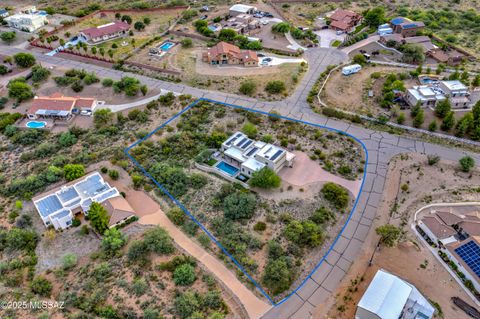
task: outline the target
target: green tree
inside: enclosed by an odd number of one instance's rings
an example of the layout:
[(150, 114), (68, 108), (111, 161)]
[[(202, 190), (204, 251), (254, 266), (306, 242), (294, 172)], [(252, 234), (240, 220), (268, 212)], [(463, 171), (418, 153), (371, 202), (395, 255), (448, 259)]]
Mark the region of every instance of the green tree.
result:
[(288, 23), (284, 22), (280, 22), (272, 26), (272, 31), (278, 33), (287, 33), (290, 31), (291, 27)]
[(182, 319), (186, 319), (191, 317), (196, 311), (200, 310), (202, 306), (201, 299), (200, 295), (193, 291), (188, 291), (179, 294), (174, 300), (174, 310), (177, 315)]
[(233, 29), (227, 28), (225, 28), (221, 30), (218, 36), (219, 39), (223, 41), (230, 42), (232, 42), (235, 38), (237, 35), (237, 34)]
[(441, 127), (442, 130), (444, 131), (448, 131), (455, 126), (455, 121), (454, 112), (452, 111), (450, 111), (445, 117), (442, 122)]
[(256, 205), (256, 200), (255, 195), (247, 193), (238, 192), (234, 192), (233, 194), (227, 196), (224, 200), (223, 204), (224, 216), (229, 219), (233, 220), (242, 219), (248, 219), (252, 217), (254, 213)]
[(104, 233), (102, 239), (101, 245), (103, 250), (104, 250), (107, 255), (112, 256), (116, 254), (126, 243), (127, 239), (123, 233), (119, 230), (115, 228), (111, 228), (113, 229), (107, 229)]
[(272, 94), (276, 94), (281, 93), (286, 90), (285, 84), (283, 81), (277, 80), (273, 80), (275, 81), (270, 81), (266, 83), (265, 90), (266, 92)]
[(423, 63), (425, 60), (425, 55), (421, 46), (417, 44), (405, 44), (400, 47), (400, 51), (401, 50), (403, 54), (402, 58), (403, 62), (408, 63)]
[(184, 224), (186, 220), (186, 215), (182, 209), (178, 207), (174, 207), (167, 212), (167, 216), (175, 225), (180, 226)]
[(417, 114), (414, 118), (412, 123), (414, 127), (419, 128), (423, 125), (424, 121), (424, 110), (422, 109), (420, 109)]
[(440, 118), (445, 118), (447, 114), (451, 111), (451, 104), (448, 98), (444, 100), (440, 101), (436, 104), (435, 109), (435, 114)]
[(160, 254), (167, 255), (173, 253), (175, 249), (171, 238), (166, 231), (166, 230), (160, 227), (156, 227), (151, 229), (146, 232), (144, 238), (144, 242), (148, 250), (155, 253)]
[(8, 44), (12, 43), (16, 38), (16, 32), (14, 31), (8, 31), (0, 34), (0, 39)]
[(143, 20), (143, 22), (145, 25), (149, 25), (151, 23), (151, 19), (149, 17), (145, 17)]
[(96, 202), (93, 202), (90, 206), (89, 210), (88, 211), (88, 219), (89, 219), (92, 226), (98, 233), (103, 234), (108, 228), (110, 217), (106, 209), (100, 204)]
[(144, 30), (145, 28), (145, 24), (143, 22), (139, 21), (135, 22), (134, 26), (135, 30), (140, 31)]
[(190, 38), (185, 38), (181, 40), (181, 44), (183, 48), (189, 48), (193, 46), (193, 40)]
[(436, 120), (432, 120), (429, 125), (428, 128), (429, 131), (433, 132), (437, 130), (437, 124)]
[(253, 172), (251, 179), (249, 180), (249, 184), (254, 187), (257, 187), (266, 189), (273, 188), (277, 188), (280, 186), (281, 180), (279, 176), (271, 169), (267, 167), (265, 167), (257, 171)]
[(28, 68), (32, 66), (36, 63), (36, 59), (35, 58), (32, 54), (26, 53), (18, 53), (13, 56), (15, 63), (19, 66), (23, 68)]
[(109, 125), (113, 120), (114, 116), (113, 112), (109, 109), (101, 109), (95, 111), (94, 114), (93, 122), (94, 122), (96, 128), (100, 128)]
[(469, 172), (475, 165), (475, 160), (470, 156), (464, 156), (459, 160), (459, 164), (462, 171), (465, 172)]
[(29, 99), (33, 97), (34, 95), (32, 91), (32, 88), (27, 84), (23, 82), (19, 81), (15, 81), (13, 82), (9, 82), (7, 86), (8, 88), (8, 93), (9, 97), (15, 99), (19, 102), (21, 102)]
[(68, 270), (76, 266), (77, 262), (77, 257), (76, 255), (72, 253), (67, 253), (69, 254), (65, 254), (62, 259), (62, 265), (64, 270)]
[(289, 289), (291, 284), (293, 280), (293, 275), (291, 271), (291, 268), (286, 259), (287, 258), (281, 258), (279, 259), (271, 260), (267, 263), (262, 279), (262, 281), (266, 287), (270, 290), (273, 295), (277, 295)]
[(247, 122), (242, 128), (242, 132), (248, 136), (248, 137), (253, 139), (256, 138), (257, 134), (257, 129), (255, 125), (249, 122)]
[(324, 234), (322, 230), (319, 225), (310, 220), (300, 221), (292, 220), (287, 226), (284, 231), (284, 236), (289, 240), (300, 246), (315, 247), (322, 243), (324, 238)]
[(404, 123), (406, 118), (405, 117), (405, 113), (401, 112), (397, 118), (397, 123), (401, 125), (405, 124)]
[(125, 22), (129, 24), (133, 23), (132, 22), (132, 18), (128, 15), (124, 15), (121, 17), (121, 21)]
[(67, 181), (72, 181), (81, 177), (85, 175), (85, 169), (83, 165), (81, 164), (68, 164), (63, 167), (64, 172), (64, 176)]
[(372, 27), (378, 27), (378, 26), (386, 21), (385, 14), (385, 9), (382, 7), (375, 7), (372, 9), (368, 10), (364, 17), (364, 22), (368, 25)]
[(367, 61), (366, 57), (362, 54), (356, 54), (353, 58), (353, 62), (359, 64), (363, 66), (364, 65), (368, 62)]
[(472, 81), (471, 85), (474, 87), (479, 87), (480, 85), (480, 75), (476, 75)]
[(387, 225), (383, 225), (376, 228), (376, 233), (381, 236), (380, 241), (380, 242), (389, 247), (391, 247), (395, 246), (401, 234), (401, 229), (395, 226), (390, 224), (385, 224)]
[(194, 283), (196, 279), (195, 268), (190, 264), (186, 263), (186, 264), (181, 265), (176, 268), (173, 274), (173, 279), (175, 284), (179, 286), (190, 286)]
[(75, 135), (70, 132), (63, 132), (65, 133), (61, 133), (58, 140), (59, 144), (63, 147), (68, 147), (73, 145), (76, 144), (77, 140), (77, 138)]
[(242, 82), (239, 89), (239, 92), (245, 95), (246, 95), (250, 96), (254, 94), (256, 90), (256, 83), (252, 80), (247, 80), (243, 82)]
[(345, 209), (348, 205), (349, 201), (349, 197), (348, 192), (345, 188), (332, 182), (329, 182), (323, 185), (321, 192), (329, 202), (330, 202), (338, 209)]
[(52, 289), (52, 284), (46, 278), (39, 276), (34, 278), (30, 286), (32, 292), (41, 296), (46, 297), (50, 296)]

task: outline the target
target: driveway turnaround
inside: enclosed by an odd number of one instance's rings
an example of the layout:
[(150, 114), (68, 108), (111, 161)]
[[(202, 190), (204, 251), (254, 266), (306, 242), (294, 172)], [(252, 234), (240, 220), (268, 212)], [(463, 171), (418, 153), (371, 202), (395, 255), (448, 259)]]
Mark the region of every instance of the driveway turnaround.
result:
[[(312, 273), (295, 292), (267, 312), (260, 318), (299, 318), (303, 319), (310, 318), (315, 307), (322, 305), (337, 287), (360, 251), (374, 219), (381, 199), (386, 178), (387, 166), (391, 158), (397, 154), (413, 152), (421, 154), (437, 155), (446, 160), (457, 161), (467, 153), (461, 150), (449, 148), (415, 139), (372, 130), (353, 124), (325, 117), (312, 111), (306, 100), (309, 91), (319, 76), (329, 65), (342, 63), (348, 60), (346, 53), (336, 49), (314, 48), (305, 52), (305, 58), (309, 64), (309, 69), (293, 94), (288, 98), (279, 102), (265, 102), (233, 94), (198, 89), (179, 84), (161, 81), (143, 76), (65, 59), (58, 56), (51, 57), (33, 52), (38, 61), (53, 64), (59, 67), (84, 69), (90, 72), (96, 72), (99, 77), (108, 77), (117, 80), (124, 76), (136, 77), (150, 88), (162, 89), (241, 106), (265, 112), (277, 111), (282, 115), (343, 131), (357, 138), (365, 147), (368, 152), (368, 165), (361, 193), (357, 199), (352, 216), (341, 235), (334, 243), (329, 251), (322, 259)], [(26, 51), (10, 47), (0, 46), (0, 53), (9, 55)], [(480, 154), (468, 153), (480, 165)]]

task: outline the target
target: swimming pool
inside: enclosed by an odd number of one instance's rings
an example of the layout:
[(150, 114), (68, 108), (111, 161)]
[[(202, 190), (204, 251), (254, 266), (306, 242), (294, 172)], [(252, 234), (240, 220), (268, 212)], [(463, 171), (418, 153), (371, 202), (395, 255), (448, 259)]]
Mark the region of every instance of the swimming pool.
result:
[(159, 48), (159, 49), (163, 51), (167, 51), (171, 49), (174, 45), (175, 47), (175, 43), (168, 41), (166, 41), (160, 45)]
[(26, 127), (31, 128), (45, 128), (47, 124), (46, 122), (42, 121), (30, 121), (26, 123)]
[(239, 169), (223, 161), (221, 161), (216, 167), (220, 170), (231, 176), (234, 176), (239, 170)]

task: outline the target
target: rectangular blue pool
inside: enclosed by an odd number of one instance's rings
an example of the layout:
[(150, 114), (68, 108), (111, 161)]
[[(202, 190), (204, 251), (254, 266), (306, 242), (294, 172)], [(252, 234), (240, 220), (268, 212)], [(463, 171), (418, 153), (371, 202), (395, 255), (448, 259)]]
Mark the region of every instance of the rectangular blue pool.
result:
[(159, 49), (163, 51), (167, 51), (171, 49), (174, 45), (175, 47), (175, 43), (168, 41), (166, 41), (160, 45), (159, 48)]
[(239, 169), (223, 161), (221, 161), (216, 167), (220, 170), (233, 177), (239, 170)]

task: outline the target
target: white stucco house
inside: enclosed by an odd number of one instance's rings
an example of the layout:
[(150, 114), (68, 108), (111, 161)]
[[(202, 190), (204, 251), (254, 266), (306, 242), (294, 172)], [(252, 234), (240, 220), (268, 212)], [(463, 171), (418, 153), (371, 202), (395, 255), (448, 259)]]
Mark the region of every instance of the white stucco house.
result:
[(3, 20), (7, 22), (9, 27), (28, 32), (34, 32), (48, 23), (47, 17), (43, 15), (33, 14), (26, 14), (22, 13), (20, 14), (16, 14), (8, 17)]

